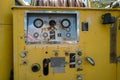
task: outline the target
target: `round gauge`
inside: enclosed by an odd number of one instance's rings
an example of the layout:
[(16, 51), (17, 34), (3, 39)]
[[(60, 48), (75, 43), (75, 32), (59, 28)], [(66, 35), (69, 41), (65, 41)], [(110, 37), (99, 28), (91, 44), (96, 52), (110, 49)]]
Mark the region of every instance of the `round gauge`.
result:
[(70, 38), (68, 37), (71, 37), (71, 35), (72, 34), (68, 33), (67, 32), (66, 37)]
[(70, 27), (65, 29), (67, 30), (65, 31), (70, 32), (71, 31)]
[(41, 28), (43, 25), (43, 20), (39, 19), (35, 19), (33, 24), (35, 24), (33, 25), (37, 28)]
[(44, 32), (46, 33), (43, 33), (43, 37), (45, 38), (48, 37), (48, 33)]
[(38, 38), (39, 34), (37, 32), (33, 34), (34, 38)]
[(61, 23), (64, 28), (69, 28), (70, 24), (71, 24), (69, 20), (67, 19), (63, 19)]

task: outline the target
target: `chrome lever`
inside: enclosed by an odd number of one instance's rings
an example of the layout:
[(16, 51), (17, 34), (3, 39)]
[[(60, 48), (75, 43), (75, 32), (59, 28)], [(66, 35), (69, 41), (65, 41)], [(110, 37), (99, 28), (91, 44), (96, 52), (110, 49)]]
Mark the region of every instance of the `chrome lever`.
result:
[(90, 57), (86, 57), (87, 62), (89, 62), (93, 67), (95, 64), (94, 60)]

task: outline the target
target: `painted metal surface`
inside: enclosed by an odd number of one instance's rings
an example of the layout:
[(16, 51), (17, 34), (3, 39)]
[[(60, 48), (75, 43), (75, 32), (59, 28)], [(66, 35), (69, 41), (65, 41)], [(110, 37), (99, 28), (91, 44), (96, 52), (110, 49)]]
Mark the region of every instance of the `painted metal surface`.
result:
[(12, 66), (13, 67), (12, 61), (13, 63), (13, 48), (12, 44), (13, 46), (12, 40), (13, 42), (12, 35), (12, 25), (13, 27), (12, 22), (12, 14), (11, 7), (13, 6), (13, 2), (15, 1), (12, 0), (0, 0), (0, 11), (1, 9), (0, 16), (0, 80), (10, 80), (11, 77), (11, 79), (13, 78), (9, 75), (11, 75), (11, 71), (13, 70)]
[(13, 62), (12, 64), (13, 58), (13, 48), (12, 44), (13, 46), (12, 40), (13, 42), (12, 35), (12, 25), (0, 25), (0, 80), (10, 80), (11, 75), (11, 71), (13, 70), (12, 66), (13, 68)]
[[(108, 24), (104, 25), (103, 23), (102, 25), (101, 17), (104, 13), (108, 13), (108, 12), (112, 14), (112, 16), (116, 16), (116, 17), (120, 16), (120, 10), (118, 9), (113, 10), (111, 9), (91, 9), (71, 8), (51, 8), (33, 7), (14, 7), (13, 10), (14, 34), (14, 66), (15, 76), (15, 80), (34, 80), (32, 79), (41, 80), (78, 80), (82, 78), (84, 79), (82, 80), (117, 80), (117, 76), (116, 70), (117, 72), (116, 63), (110, 63), (110, 25)], [(24, 12), (27, 10), (35, 10), (42, 11), (40, 10), (57, 11), (78, 11), (80, 14), (80, 18), (79, 16), (80, 22), (79, 20), (80, 26), (79, 24), (80, 30), (79, 32), (80, 42), (77, 43), (79, 44), (43, 44), (45, 45), (39, 44), (27, 44), (25, 43), (24, 34), (24, 21), (23, 23), (24, 17)], [(51, 62), (49, 62), (49, 59), (51, 59), (51, 57), (65, 57), (65, 63), (66, 61), (65, 68), (65, 72), (63, 73), (53, 73), (53, 70), (50, 65), (51, 65)], [(34, 63), (38, 63), (40, 65), (40, 69), (36, 72), (31, 71), (31, 67)], [(82, 22), (88, 22), (88, 31), (82, 31), (81, 29), (82, 25), (81, 27)], [(92, 58), (96, 64), (93, 66), (86, 61), (86, 58), (87, 56)], [(76, 54), (74, 55), (81, 58), (77, 58), (77, 59), (81, 59), (81, 60), (74, 61), (73, 59), (77, 60), (76, 59), (71, 57), (71, 60), (70, 59), (70, 54)], [(24, 58), (20, 57), (20, 55), (23, 51), (27, 51), (27, 55)], [(80, 64), (79, 68), (74, 66), (70, 68), (69, 60), (71, 63), (72, 64)], [(47, 75), (44, 75), (44, 70), (45, 68), (46, 70), (45, 71), (47, 71)], [(78, 55), (81, 50), (82, 54), (83, 55)], [(45, 63), (47, 64), (43, 64), (43, 62)], [(36, 71), (38, 69), (37, 67)], [(82, 63), (81, 62), (81, 61), (82, 59)]]
[(3, 24), (8, 24), (6, 25), (11, 24), (12, 24), (12, 13), (11, 9), (13, 5), (13, 2), (15, 1), (11, 0), (7, 0), (3, 1), (1, 0), (0, 3), (0, 11), (1, 9), (0, 16), (0, 24), (5, 25)]

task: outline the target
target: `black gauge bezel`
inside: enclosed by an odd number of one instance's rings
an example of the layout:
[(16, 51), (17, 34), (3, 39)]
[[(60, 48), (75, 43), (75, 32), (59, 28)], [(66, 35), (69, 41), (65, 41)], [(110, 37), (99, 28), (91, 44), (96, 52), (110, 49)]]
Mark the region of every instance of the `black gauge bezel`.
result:
[[(36, 19), (35, 19), (33, 23), (36, 28), (41, 28), (43, 25), (43, 20), (38, 18)], [(42, 25), (38, 26), (34, 23), (39, 20), (40, 22), (41, 20), (41, 24)]]
[[(69, 20), (68, 19), (64, 19), (61, 21), (61, 25), (65, 28), (69, 28), (69, 27), (71, 24)], [(65, 21), (66, 21), (70, 24), (68, 26), (64, 26), (63, 23)]]
[[(39, 33), (36, 32), (33, 34), (34, 38), (38, 38), (39, 37)], [(37, 33), (37, 37), (36, 35)]]
[[(44, 32), (43, 35), (44, 38), (48, 37), (48, 33), (46, 32)], [(45, 35), (46, 33), (46, 37)]]

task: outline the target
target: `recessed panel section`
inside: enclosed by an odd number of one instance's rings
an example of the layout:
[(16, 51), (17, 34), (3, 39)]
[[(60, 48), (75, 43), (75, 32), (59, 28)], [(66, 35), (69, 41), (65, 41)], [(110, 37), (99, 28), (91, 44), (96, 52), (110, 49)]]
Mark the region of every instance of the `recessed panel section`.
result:
[(25, 32), (25, 42), (28, 44), (63, 44), (76, 43), (78, 42), (79, 23), (78, 25), (79, 21), (78, 15), (79, 16), (77, 12), (68, 12), (52, 11), (26, 11), (25, 14), (25, 28), (24, 26)]
[(42, 20), (39, 18), (38, 18), (34, 20), (34, 23), (33, 23), (36, 28), (41, 28), (43, 25), (43, 20)]

